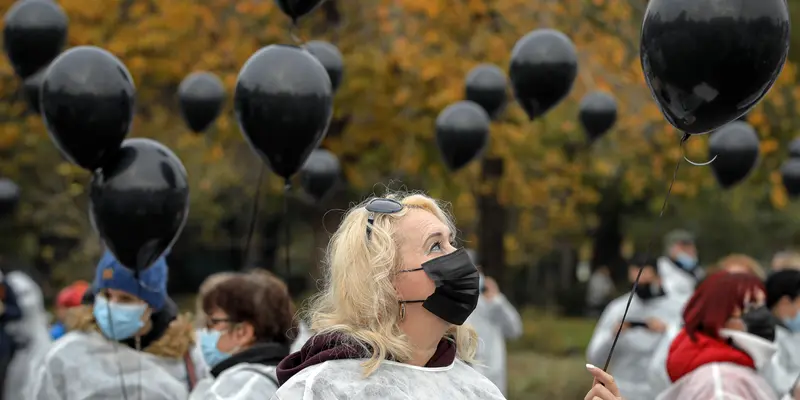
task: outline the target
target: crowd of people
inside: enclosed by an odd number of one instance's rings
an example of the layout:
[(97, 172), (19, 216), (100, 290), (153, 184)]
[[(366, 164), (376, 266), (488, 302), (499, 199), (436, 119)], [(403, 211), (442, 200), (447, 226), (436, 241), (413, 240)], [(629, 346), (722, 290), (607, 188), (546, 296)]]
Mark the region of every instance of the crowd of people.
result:
[[(210, 275), (199, 289), (194, 317), (180, 311), (167, 292), (168, 265), (164, 257), (137, 273), (125, 267), (107, 250), (98, 262), (92, 282), (79, 281), (62, 290), (55, 303), (56, 323), (50, 327), (40, 288), (19, 270), (0, 275), (0, 358), (3, 394), (5, 400), (152, 399), (305, 399), (506, 399), (506, 341), (522, 334), (522, 319), (491, 277), (484, 274), (473, 251), (454, 248), (454, 221), (435, 200), (422, 194), (396, 195), (368, 200), (348, 211), (328, 244), (321, 290), (300, 310), (296, 310), (286, 284), (261, 268)], [(780, 390), (793, 390), (794, 383), (784, 381), (793, 374), (792, 327), (798, 326), (798, 291), (791, 292), (791, 278), (800, 286), (800, 270), (784, 269), (776, 282), (767, 281), (766, 288), (755, 275), (719, 273), (708, 278), (688, 301), (684, 330), (672, 333), (680, 323), (681, 303), (669, 293), (691, 296), (690, 280), (700, 276), (692, 246), (681, 238), (672, 247), (683, 250), (658, 261), (642, 257), (632, 261), (631, 277), (642, 267), (644, 271), (631, 314), (625, 323), (611, 372), (620, 381), (591, 364), (601, 364), (618, 325), (623, 299), (613, 301), (603, 314), (589, 349), (586, 400), (620, 400), (620, 390), (630, 399), (645, 399), (657, 383), (648, 384), (648, 367), (661, 357), (665, 382), (684, 381), (694, 375), (691, 356), (682, 356), (724, 336), (736, 342), (718, 342), (740, 357), (742, 366), (717, 367), (727, 388), (726, 374), (751, 380), (753, 390), (773, 391), (767, 382), (784, 385)], [(760, 376), (762, 358), (748, 357), (746, 342), (733, 324), (717, 332), (723, 314), (738, 320), (740, 330), (751, 330), (749, 303), (769, 305), (775, 318), (786, 322), (773, 332), (781, 347), (771, 375)], [(668, 383), (671, 398), (682, 397), (701, 385)], [(662, 354), (656, 352), (669, 334), (678, 342)], [(716, 300), (721, 288), (728, 290), (723, 300)], [(742, 265), (731, 260), (728, 271)], [(721, 376), (714, 369), (708, 379)]]
[[(195, 315), (182, 314), (167, 292), (168, 265), (164, 257), (137, 274), (124, 266), (107, 250), (99, 261), (92, 283), (79, 281), (61, 290), (54, 306), (56, 322), (50, 326), (39, 287), (25, 274), (11, 270), (0, 276), (0, 373), (4, 399), (56, 400), (125, 398), (210, 400), (215, 399), (504, 399), (507, 394), (505, 341), (522, 335), (522, 319), (491, 277), (485, 275), (473, 250), (454, 248), (454, 222), (435, 200), (420, 194), (374, 198), (352, 208), (344, 217), (327, 250), (322, 288), (302, 310), (296, 310), (286, 284), (264, 269), (217, 273), (207, 278), (198, 291)], [(595, 378), (586, 400), (709, 399), (788, 400), (800, 398), (800, 253), (776, 253), (768, 274), (753, 258), (735, 253), (706, 268), (700, 266), (693, 236), (682, 230), (667, 234), (663, 256), (633, 255), (627, 272), (632, 283), (639, 276), (626, 318), (627, 293), (605, 304), (587, 351), (587, 371)], [(608, 375), (594, 364), (603, 366), (619, 333)], [(589, 293), (594, 306), (603, 295)], [(609, 287), (590, 283), (590, 291)]]
[[(615, 377), (623, 398), (669, 400), (692, 399), (746, 399), (751, 400), (800, 399), (800, 253), (782, 252), (775, 255), (768, 274), (756, 260), (744, 254), (729, 255), (708, 268), (699, 266), (694, 237), (687, 231), (673, 231), (665, 239), (664, 256), (656, 259), (639, 254), (630, 260), (629, 277), (633, 283), (641, 267), (642, 272), (625, 321), (623, 315), (628, 299), (627, 294), (611, 301), (604, 309), (587, 350), (589, 363), (601, 363), (605, 361), (617, 331), (621, 330), (609, 371)], [(594, 283), (594, 290), (604, 290), (608, 286)], [(586, 298), (595, 303), (600, 296), (596, 293)]]

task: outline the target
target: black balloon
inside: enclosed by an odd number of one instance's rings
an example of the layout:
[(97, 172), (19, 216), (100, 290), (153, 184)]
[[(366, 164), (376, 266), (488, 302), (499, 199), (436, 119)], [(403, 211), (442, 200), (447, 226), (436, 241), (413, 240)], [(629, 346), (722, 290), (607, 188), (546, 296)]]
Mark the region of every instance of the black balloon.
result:
[(782, 181), (788, 195), (793, 198), (800, 196), (800, 159), (792, 158), (782, 164), (781, 171)]
[(579, 119), (590, 141), (596, 140), (608, 131), (614, 124), (617, 118), (617, 105), (616, 101), (611, 95), (604, 92), (593, 92), (585, 95), (579, 106)]
[(466, 79), (466, 99), (474, 102), (481, 106), (494, 119), (502, 112), (507, 101), (507, 95), (506, 91), (507, 81), (504, 73), (499, 67), (489, 64), (482, 64), (472, 69)]
[(220, 114), (223, 108), (225, 92), (222, 81), (214, 74), (207, 72), (197, 72), (189, 75), (183, 80), (178, 89), (178, 95), (181, 112), (183, 118), (189, 128), (196, 133), (200, 133), (206, 130)]
[(489, 138), (490, 120), (488, 113), (479, 105), (471, 101), (460, 101), (445, 108), (438, 116), (436, 122), (436, 141), (445, 164), (453, 171), (460, 169), (479, 156), (487, 146)]
[(41, 112), (40, 101), (40, 92), (42, 83), (47, 69), (43, 68), (34, 74), (24, 80), (23, 87), (27, 102), (31, 110), (38, 114)]
[(788, 149), (789, 147), (789, 157), (792, 158), (800, 158), (800, 138), (796, 138), (798, 139), (793, 139), (789, 144)]
[(645, 78), (652, 94), (668, 122), (683, 132), (694, 134), (706, 133), (740, 117), (757, 104), (770, 88), (780, 72), (788, 54), (790, 26), (786, 0), (770, 0), (742, 2), (729, 0), (651, 0), (648, 4), (641, 33), (640, 56)]
[(550, 29), (538, 29), (527, 34), (516, 43), (512, 51), (510, 70), (510, 78), (514, 94), (518, 102), (531, 120), (540, 117), (564, 99), (572, 89), (577, 73), (577, 54), (575, 46), (569, 38), (561, 32)]
[(322, 4), (326, 0), (275, 0), (281, 11), (292, 19), (296, 23), (298, 19), (308, 14)]
[(183, 228), (189, 212), (189, 189), (186, 170), (178, 157), (167, 147), (153, 140), (137, 138), (126, 140), (111, 161), (93, 175), (90, 191), (90, 211), (99, 234), (108, 248), (123, 265), (131, 269), (137, 270), (149, 267), (176, 241)]
[(133, 121), (135, 97), (135, 90), (132, 78), (122, 62), (106, 50), (91, 46), (81, 46), (67, 50), (54, 60), (48, 69), (42, 84), (40, 103), (42, 115), (51, 138), (65, 157), (74, 163), (90, 171), (100, 167), (119, 147), (127, 134)]
[(311, 41), (306, 44), (305, 47), (323, 66), (326, 70), (331, 81), (333, 93), (337, 91), (342, 81), (344, 66), (343, 56), (336, 46), (324, 41)]
[(12, 214), (18, 205), (20, 193), (19, 187), (12, 181), (6, 178), (0, 178), (0, 217), (5, 217)]
[(753, 127), (744, 122), (736, 121), (726, 125), (712, 133), (709, 142), (709, 158), (717, 157), (710, 165), (717, 181), (722, 188), (730, 188), (745, 179), (754, 168), (758, 160), (759, 154), (759, 138)]
[(59, 5), (50, 1), (41, 1), (19, 0), (9, 10), (5, 15), (4, 38), (4, 49), (17, 75), (24, 79), (35, 73), (44, 67), (60, 53), (66, 42), (68, 25), (68, 18)]
[(321, 149), (317, 149), (312, 152), (302, 169), (301, 173), (302, 179), (302, 185), (306, 192), (310, 194), (315, 200), (320, 201), (333, 189), (340, 175), (341, 170), (339, 160), (334, 154), (327, 150)]
[(234, 106), (242, 133), (254, 149), (276, 174), (287, 180), (297, 172), (324, 137), (333, 112), (332, 86), (325, 68), (308, 52), (298, 47), (282, 45), (270, 45), (256, 52), (245, 64), (239, 74), (234, 97)]

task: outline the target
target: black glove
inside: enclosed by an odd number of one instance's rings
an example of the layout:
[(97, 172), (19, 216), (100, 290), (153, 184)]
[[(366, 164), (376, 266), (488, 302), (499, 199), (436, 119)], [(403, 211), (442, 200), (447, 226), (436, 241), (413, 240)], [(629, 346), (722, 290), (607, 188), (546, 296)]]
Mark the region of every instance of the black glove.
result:
[(742, 319), (747, 327), (747, 331), (752, 334), (760, 337), (772, 342), (775, 340), (776, 319), (765, 305), (746, 311), (742, 316)]

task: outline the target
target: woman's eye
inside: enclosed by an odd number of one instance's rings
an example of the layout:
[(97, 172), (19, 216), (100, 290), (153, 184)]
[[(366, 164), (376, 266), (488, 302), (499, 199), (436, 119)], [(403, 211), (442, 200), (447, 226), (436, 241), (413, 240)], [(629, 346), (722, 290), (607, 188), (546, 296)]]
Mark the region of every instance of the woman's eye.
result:
[(430, 250), (430, 251), (434, 251), (441, 250), (441, 243), (439, 242), (437, 242), (433, 244)]

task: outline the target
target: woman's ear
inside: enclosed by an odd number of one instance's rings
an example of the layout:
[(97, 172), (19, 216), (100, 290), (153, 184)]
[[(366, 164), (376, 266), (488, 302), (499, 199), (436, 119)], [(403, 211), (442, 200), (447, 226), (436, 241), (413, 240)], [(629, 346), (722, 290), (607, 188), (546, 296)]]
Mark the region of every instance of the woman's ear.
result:
[(256, 342), (255, 330), (252, 324), (248, 322), (245, 322), (238, 325), (237, 330), (239, 331), (238, 335), (242, 335), (241, 336), (246, 344), (251, 344)]

